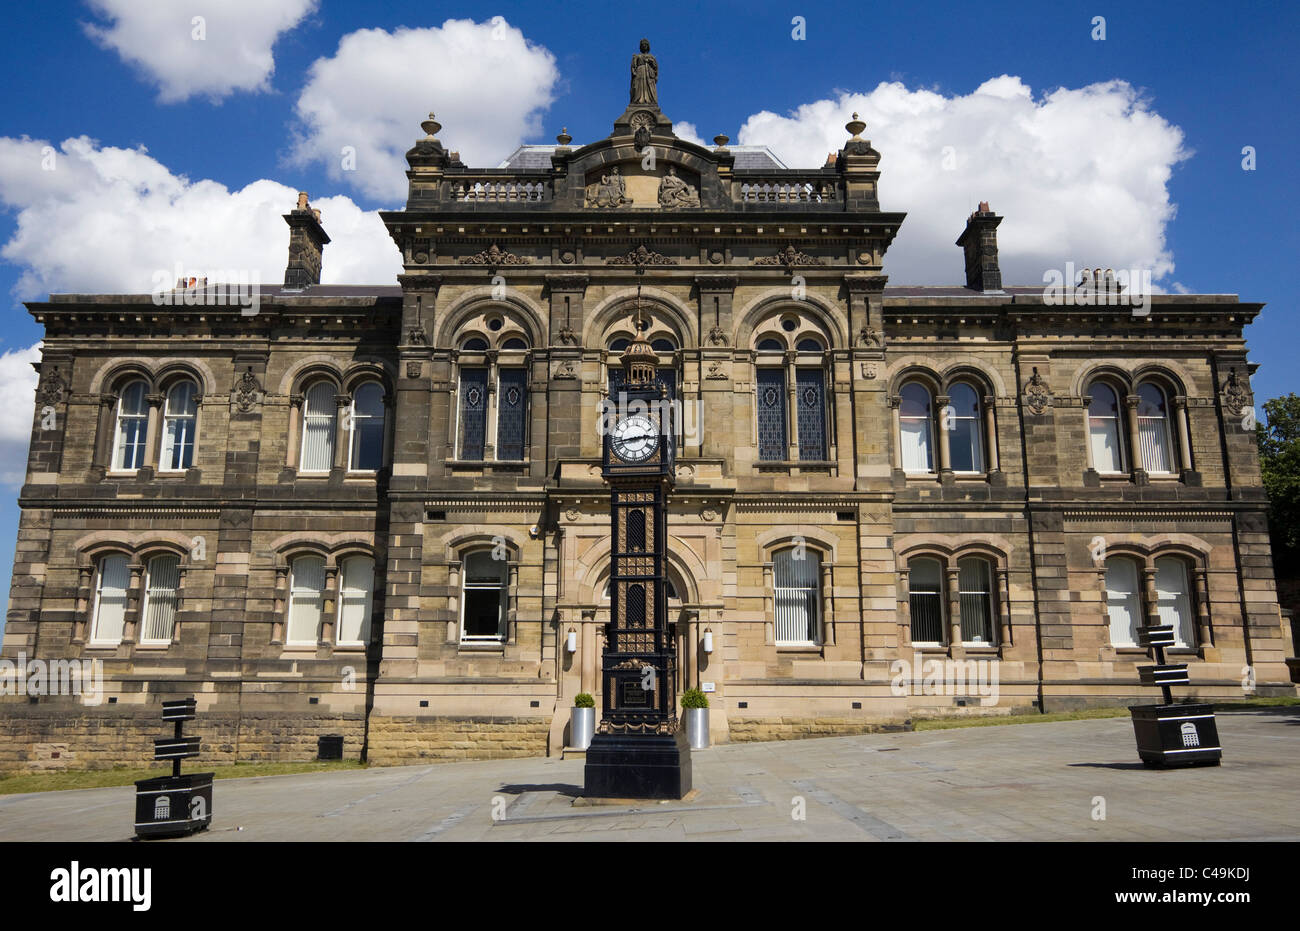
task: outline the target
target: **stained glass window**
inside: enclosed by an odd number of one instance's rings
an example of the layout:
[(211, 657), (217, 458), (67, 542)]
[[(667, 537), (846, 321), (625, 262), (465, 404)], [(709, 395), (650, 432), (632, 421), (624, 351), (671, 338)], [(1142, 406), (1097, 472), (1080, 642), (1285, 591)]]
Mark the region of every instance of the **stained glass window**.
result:
[(487, 404), (487, 379), (488, 373), (486, 369), (462, 369), (460, 377), (459, 458), (463, 460), (482, 460), (484, 456)]
[(524, 454), (527, 399), (526, 372), (522, 369), (502, 369), (499, 373), (497, 438), (497, 459), (502, 460), (524, 460)]
[(769, 368), (759, 368), (757, 379), (757, 408), (759, 459), (766, 461), (781, 461), (787, 459), (785, 374), (783, 369)]
[(827, 448), (825, 432), (825, 400), (823, 372), (819, 369), (798, 369), (796, 375), (796, 397), (797, 401), (799, 458), (804, 461), (820, 461), (827, 459)]

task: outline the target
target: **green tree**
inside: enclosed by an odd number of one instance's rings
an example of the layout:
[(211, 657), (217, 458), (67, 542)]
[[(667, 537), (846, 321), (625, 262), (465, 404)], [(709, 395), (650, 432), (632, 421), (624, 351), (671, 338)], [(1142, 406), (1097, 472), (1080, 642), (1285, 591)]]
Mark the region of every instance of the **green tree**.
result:
[(1256, 425), (1263, 483), (1269, 499), (1269, 521), (1275, 567), (1282, 572), (1288, 573), (1300, 568), (1300, 395), (1291, 394), (1266, 401), (1263, 406), (1268, 423)]

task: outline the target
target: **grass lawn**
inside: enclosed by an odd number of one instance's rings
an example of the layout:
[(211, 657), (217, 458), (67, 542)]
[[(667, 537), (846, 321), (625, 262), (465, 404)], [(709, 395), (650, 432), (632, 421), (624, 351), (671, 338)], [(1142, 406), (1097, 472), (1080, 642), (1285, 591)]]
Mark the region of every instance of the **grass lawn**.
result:
[[(914, 730), (919, 731), (965, 727), (993, 726), (1121, 717), (1129, 717), (1128, 707), (1099, 708), (1041, 714), (1024, 714), (932, 719), (914, 719)], [(1215, 711), (1221, 712), (1276, 707), (1300, 707), (1300, 697), (1263, 697), (1238, 701), (1212, 703)]]
[[(123, 768), (35, 773), (0, 773), (0, 795), (91, 788), (132, 785), (135, 781), (170, 774), (170, 764), (143, 768)], [(200, 763), (187, 765), (182, 772), (214, 772), (214, 779), (223, 779), (355, 769), (365, 768), (363, 763), (353, 760), (322, 762), (260, 762), (213, 766)]]

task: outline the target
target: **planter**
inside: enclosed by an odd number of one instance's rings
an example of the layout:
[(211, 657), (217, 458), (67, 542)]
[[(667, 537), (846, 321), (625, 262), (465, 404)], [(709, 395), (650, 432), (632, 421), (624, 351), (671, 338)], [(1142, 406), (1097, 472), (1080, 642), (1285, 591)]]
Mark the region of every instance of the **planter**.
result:
[(214, 774), (209, 772), (160, 777), (137, 781), (135, 831), (140, 838), (155, 838), (184, 836), (208, 828), (212, 818), (212, 782)]
[(1153, 767), (1170, 767), (1200, 765), (1219, 765), (1222, 753), (1212, 706), (1208, 704), (1170, 704), (1158, 705), (1130, 706), (1139, 756), (1145, 765)]
[(709, 722), (708, 718), (709, 708), (689, 708), (683, 709), (689, 746), (692, 749), (703, 749), (709, 747)]
[(589, 748), (595, 731), (596, 723), (596, 709), (587, 707), (573, 707), (571, 711), (570, 744), (573, 749), (585, 750)]

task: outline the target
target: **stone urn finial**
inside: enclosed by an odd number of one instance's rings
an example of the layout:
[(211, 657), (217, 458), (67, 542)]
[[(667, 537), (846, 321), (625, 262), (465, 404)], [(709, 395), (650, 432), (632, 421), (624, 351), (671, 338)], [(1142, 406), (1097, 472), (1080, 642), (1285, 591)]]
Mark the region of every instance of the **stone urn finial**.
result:
[(442, 125), (436, 121), (434, 113), (430, 112), (428, 118), (420, 123), (421, 127), (427, 134), (426, 141), (434, 140), (438, 131), (442, 128)]
[(852, 115), (852, 120), (847, 123), (845, 128), (852, 134), (851, 141), (861, 141), (861, 132), (866, 129), (866, 124), (859, 119), (859, 114), (855, 111)]
[(559, 145), (566, 148), (572, 141), (572, 136), (567, 133), (567, 127), (562, 127), (562, 132), (555, 137)]
[(715, 136), (713, 140), (718, 148), (725, 148), (729, 141), (729, 137), (723, 133)]

